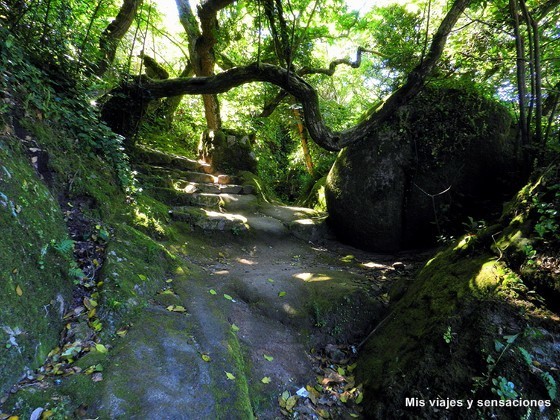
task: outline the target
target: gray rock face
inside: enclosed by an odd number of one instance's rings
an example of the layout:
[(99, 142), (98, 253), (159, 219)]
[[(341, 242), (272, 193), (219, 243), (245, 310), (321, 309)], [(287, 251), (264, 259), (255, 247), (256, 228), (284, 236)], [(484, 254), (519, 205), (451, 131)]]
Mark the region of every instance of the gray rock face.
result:
[(499, 212), (502, 201), (519, 186), (518, 161), (515, 141), (511, 135), (511, 118), (505, 108), (474, 93), (455, 89), (431, 88), (398, 112), (393, 119), (367, 138), (341, 151), (327, 179), (326, 198), (330, 223), (340, 238), (359, 247), (380, 251), (392, 251), (431, 244), (437, 235), (454, 233), (468, 217), (482, 217), (494, 209)]

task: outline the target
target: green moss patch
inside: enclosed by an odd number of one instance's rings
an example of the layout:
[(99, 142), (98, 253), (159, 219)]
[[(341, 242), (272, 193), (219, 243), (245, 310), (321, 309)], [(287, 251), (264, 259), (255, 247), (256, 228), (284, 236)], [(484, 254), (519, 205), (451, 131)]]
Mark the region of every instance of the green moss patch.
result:
[(56, 201), (30, 165), (15, 139), (3, 137), (0, 141), (0, 223), (2, 234), (0, 244), (0, 373), (0, 390), (6, 390), (19, 378), (25, 367), (33, 369), (37, 367), (56, 344), (62, 323), (62, 316), (71, 296), (72, 282), (68, 276), (69, 265), (67, 260), (56, 251), (55, 245), (67, 238), (64, 220)]

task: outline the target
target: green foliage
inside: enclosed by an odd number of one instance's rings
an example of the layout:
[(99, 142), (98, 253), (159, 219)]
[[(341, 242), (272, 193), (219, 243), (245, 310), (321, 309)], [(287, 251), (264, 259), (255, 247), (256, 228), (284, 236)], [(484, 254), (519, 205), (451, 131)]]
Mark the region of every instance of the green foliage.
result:
[(516, 399), (518, 396), (518, 394), (515, 390), (515, 386), (512, 382), (501, 376), (498, 376), (498, 378), (493, 378), (492, 381), (494, 387), (492, 387), (492, 391), (499, 396), (501, 400)]
[(448, 326), (446, 330), (443, 335), (443, 337), (444, 341), (448, 344), (452, 344), (451, 343), (453, 339), (453, 335), (452, 331), (451, 326)]
[[(19, 45), (16, 38), (5, 30), (0, 28), (0, 41), (6, 42), (9, 48), (3, 48), (0, 52), (0, 70), (5, 76), (0, 81), (0, 87), (6, 91), (11, 91), (14, 97), (23, 99), (23, 112), (27, 115), (37, 115), (42, 122), (42, 126), (64, 131), (74, 138), (63, 147), (72, 150), (82, 155), (89, 154), (90, 159), (99, 155), (103, 156), (114, 169), (120, 184), (128, 194), (135, 194), (137, 186), (122, 144), (123, 139), (111, 131), (99, 118), (98, 110), (94, 107), (87, 95), (87, 88), (76, 86), (64, 92), (57, 92), (57, 85), (35, 66), (30, 63), (25, 51)], [(12, 103), (10, 107), (14, 107), (17, 103)], [(44, 133), (46, 128), (40, 128)]]
[(541, 378), (544, 383), (551, 400), (555, 400), (557, 396), (557, 385), (556, 381), (553, 377), (549, 372), (544, 371), (539, 374)]
[(539, 216), (539, 218), (534, 228), (538, 236), (542, 239), (551, 238), (560, 239), (560, 232), (559, 228), (560, 220), (560, 216), (558, 212), (560, 201), (560, 184), (554, 184), (546, 189), (544, 193), (532, 197), (533, 201), (533, 205)]

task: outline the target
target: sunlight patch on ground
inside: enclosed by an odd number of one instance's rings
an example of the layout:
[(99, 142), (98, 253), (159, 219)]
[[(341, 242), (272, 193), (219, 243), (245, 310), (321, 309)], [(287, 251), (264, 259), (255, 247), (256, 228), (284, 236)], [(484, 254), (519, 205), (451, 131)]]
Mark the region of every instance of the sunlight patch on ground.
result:
[(214, 275), (227, 275), (229, 274), (229, 270), (217, 270), (219, 271), (215, 271), (211, 274)]
[(323, 274), (307, 273), (299, 273), (292, 276), (298, 279), (302, 280), (305, 282), (312, 282), (325, 281), (332, 280), (332, 278), (328, 276)]
[(394, 268), (386, 265), (373, 262), (368, 262), (360, 264), (363, 268), (364, 268), (380, 270), (386, 270), (391, 269), (389, 270), (394, 270)]
[(294, 316), (298, 314), (297, 310), (287, 303), (284, 303), (283, 306), (282, 305), (284, 311), (288, 314)]
[(254, 265), (259, 264), (256, 262), (248, 259), (242, 258), (237, 258), (237, 262), (238, 262), (242, 264), (249, 265)]

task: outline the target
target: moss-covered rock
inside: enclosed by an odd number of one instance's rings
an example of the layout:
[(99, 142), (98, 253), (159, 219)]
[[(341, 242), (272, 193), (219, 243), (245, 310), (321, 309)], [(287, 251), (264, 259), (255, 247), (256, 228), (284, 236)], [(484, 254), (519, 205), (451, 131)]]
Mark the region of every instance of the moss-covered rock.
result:
[(254, 136), (243, 133), (223, 130), (225, 131), (211, 132), (206, 131), (202, 135), (199, 147), (199, 151), (200, 157), (213, 166), (218, 172), (235, 173), (242, 171), (256, 172), (257, 167), (257, 163), (255, 155), (252, 149), (252, 144), (254, 141)]
[(1, 229), (0, 258), (0, 392), (5, 391), (20, 378), (25, 369), (33, 369), (38, 367), (52, 348), (56, 346), (59, 332), (62, 326), (62, 318), (71, 298), (72, 282), (68, 274), (70, 266), (68, 260), (57, 248), (67, 237), (63, 216), (57, 202), (33, 168), (24, 154), (19, 140), (13, 137), (0, 137), (0, 225)]
[(509, 134), (511, 118), (506, 108), (471, 91), (432, 87), (401, 109), (394, 118), (362, 141), (345, 148), (339, 155), (328, 176), (325, 193), (331, 224), (341, 238), (353, 244), (370, 249), (385, 251), (421, 246), (432, 243), (438, 234), (453, 232), (469, 217), (486, 217), (493, 211), (501, 212), (501, 203), (519, 187), (518, 162), (514, 141)]
[[(558, 412), (555, 387), (558, 379), (555, 373), (560, 352), (553, 343), (559, 338), (558, 317), (544, 305), (545, 299), (532, 289), (530, 277), (523, 274), (522, 267), (533, 263), (535, 272), (548, 269), (528, 260), (535, 256), (527, 251), (527, 244), (535, 243), (533, 224), (534, 212), (527, 199), (536, 194), (540, 180), (521, 191), (507, 209), (499, 223), (475, 235), (469, 234), (439, 253), (427, 263), (414, 280), (403, 281), (395, 287), (392, 294), (396, 302), (392, 305), (390, 315), (379, 325), (362, 350), (357, 371), (359, 380), (364, 382), (366, 393), (365, 405), (367, 414), (373, 418), (401, 417), (416, 418), (469, 418), (497, 416), (501, 418), (519, 418), (528, 412), (526, 408), (485, 406), (484, 401), (499, 402), (500, 383), (511, 383), (519, 400), (549, 401), (539, 409), (544, 418), (553, 418)], [(439, 399), (462, 400), (462, 406), (443, 409), (429, 405), (429, 400)], [(468, 400), (474, 401), (474, 406), (469, 410), (466, 405)], [(423, 401), (424, 407), (413, 401)]]

